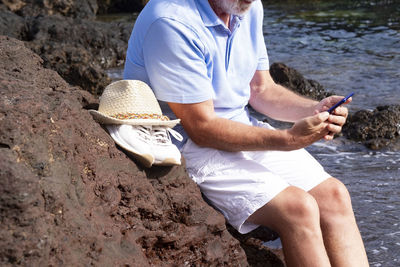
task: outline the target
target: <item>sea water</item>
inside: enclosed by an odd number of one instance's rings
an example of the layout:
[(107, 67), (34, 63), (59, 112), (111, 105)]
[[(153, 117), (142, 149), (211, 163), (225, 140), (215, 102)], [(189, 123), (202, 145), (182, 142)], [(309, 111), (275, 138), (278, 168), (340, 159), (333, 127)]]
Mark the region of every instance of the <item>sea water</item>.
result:
[[(373, 109), (378, 105), (400, 104), (400, 1), (290, 1), (296, 3), (291, 5), (283, 3), (270, 4), (273, 1), (265, 1), (264, 36), (271, 62), (282, 62), (300, 71), (306, 78), (318, 81), (329, 91), (344, 95), (350, 92), (355, 92), (352, 103), (348, 106), (351, 112), (361, 109)], [(319, 160), (328, 172), (346, 184), (351, 194), (356, 217), (366, 248), (371, 266), (394, 267), (400, 266), (400, 151), (389, 150), (373, 151), (366, 148), (362, 145), (342, 138), (329, 142), (320, 141), (306, 149)]]

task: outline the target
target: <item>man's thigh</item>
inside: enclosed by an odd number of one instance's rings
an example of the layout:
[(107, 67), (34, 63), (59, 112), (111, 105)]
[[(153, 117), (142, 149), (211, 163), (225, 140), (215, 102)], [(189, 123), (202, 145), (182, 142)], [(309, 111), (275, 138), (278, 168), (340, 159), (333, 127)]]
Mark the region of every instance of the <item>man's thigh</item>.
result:
[(255, 152), (248, 152), (253, 160), (265, 166), (268, 170), (287, 182), (290, 185), (303, 189), (304, 191), (308, 191), (318, 185), (331, 176), (331, 175), (327, 173), (317, 160), (304, 149), (298, 149), (300, 150), (288, 151), (277, 151)]
[(202, 192), (212, 205), (221, 211), (228, 221), (232, 225), (242, 233), (249, 232), (258, 226), (246, 222), (249, 216), (266, 204), (286, 188), (290, 186), (295, 186), (307, 191), (314, 187), (330, 176), (323, 169), (317, 161), (303, 149), (289, 152), (269, 151), (250, 152), (246, 151), (238, 152), (227, 152), (208, 148), (198, 147), (189, 139), (183, 151), (188, 172), (191, 177), (199, 186)]

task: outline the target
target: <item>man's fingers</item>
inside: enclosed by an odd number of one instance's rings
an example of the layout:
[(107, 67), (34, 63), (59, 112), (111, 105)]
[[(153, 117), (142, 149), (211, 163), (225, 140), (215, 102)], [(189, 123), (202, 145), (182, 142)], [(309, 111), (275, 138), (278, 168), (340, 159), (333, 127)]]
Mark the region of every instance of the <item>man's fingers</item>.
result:
[(331, 133), (329, 134), (324, 136), (324, 140), (328, 141), (333, 140), (334, 136), (333, 133)]
[(345, 118), (347, 118), (348, 114), (348, 109), (346, 107), (340, 106), (336, 108), (333, 113), (334, 115), (341, 116)]
[(329, 104), (332, 105), (333, 105), (340, 101), (345, 97), (343, 96), (342, 96), (335, 95), (331, 96), (327, 99), (329, 99)]
[(328, 128), (329, 122), (328, 120), (330, 115), (328, 112), (321, 112), (323, 113), (319, 113), (313, 116), (310, 121), (312, 127), (311, 128), (313, 129), (312, 132), (316, 133), (318, 132), (321, 138), (329, 132)]
[(330, 132), (335, 133), (333, 134), (339, 133), (340, 133), (340, 132), (342, 128), (343, 127), (333, 124), (328, 124), (327, 126), (327, 130)]
[[(330, 96), (322, 100), (316, 107), (316, 112), (320, 112), (325, 111), (332, 107), (333, 106), (337, 103), (341, 101), (344, 97), (342, 96), (332, 95), (334, 96)], [(340, 111), (340, 107), (338, 107), (333, 113), (337, 113), (336, 112), (337, 109), (338, 115), (342, 115), (347, 116), (347, 110), (344, 110)], [(351, 96), (344, 104), (345, 105), (351, 102), (352, 100)]]
[(343, 126), (345, 124), (346, 120), (346, 118), (342, 116), (330, 115), (329, 118), (329, 122), (333, 124), (340, 125), (338, 126)]
[(320, 113), (319, 113), (313, 116), (313, 117), (312, 121), (313, 125), (317, 125), (323, 123), (321, 122), (325, 122), (328, 119), (330, 114), (327, 112), (322, 112)]

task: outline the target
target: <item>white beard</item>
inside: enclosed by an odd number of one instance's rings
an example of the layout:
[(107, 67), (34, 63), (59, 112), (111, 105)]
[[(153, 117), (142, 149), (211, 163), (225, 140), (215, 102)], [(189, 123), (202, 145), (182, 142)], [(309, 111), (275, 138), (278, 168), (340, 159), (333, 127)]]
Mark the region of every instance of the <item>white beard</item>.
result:
[(229, 14), (236, 15), (242, 15), (248, 11), (251, 5), (251, 3), (244, 2), (241, 0), (214, 0), (215, 5), (219, 10)]

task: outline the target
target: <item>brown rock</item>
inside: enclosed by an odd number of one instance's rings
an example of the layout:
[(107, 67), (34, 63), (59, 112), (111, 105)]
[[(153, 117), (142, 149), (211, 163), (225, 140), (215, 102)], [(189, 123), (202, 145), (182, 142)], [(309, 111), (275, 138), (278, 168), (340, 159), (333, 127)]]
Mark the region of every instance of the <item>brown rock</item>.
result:
[(34, 54), (19, 41), (8, 37), (0, 36), (0, 224), (0, 265), (52, 266), (85, 266), (89, 265), (114, 266), (164, 266), (173, 265), (214, 266), (218, 265), (233, 266), (247, 266), (246, 257), (238, 241), (227, 232), (224, 218), (203, 201), (197, 186), (188, 178), (183, 165), (171, 168), (161, 167), (145, 170), (115, 146), (113, 141), (102, 127), (95, 122), (84, 107), (97, 101), (87, 92), (70, 86), (56, 73), (42, 66), (40, 57)]

